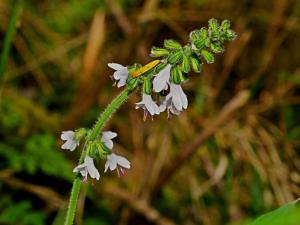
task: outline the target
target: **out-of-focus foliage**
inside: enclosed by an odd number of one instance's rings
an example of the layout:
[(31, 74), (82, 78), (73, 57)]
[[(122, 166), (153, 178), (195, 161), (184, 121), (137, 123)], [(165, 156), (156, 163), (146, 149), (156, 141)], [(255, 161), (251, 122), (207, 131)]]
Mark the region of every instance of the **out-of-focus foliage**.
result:
[[(295, 0), (215, 1), (199, 0), (110, 0), (34, 1), (24, 0), (22, 6), (4, 75), (0, 82), (0, 224), (62, 224), (72, 180), (72, 170), (77, 163), (79, 151), (72, 154), (61, 150), (60, 131), (85, 126), (92, 126), (97, 116), (119, 91), (109, 77), (112, 73), (105, 64), (115, 62), (126, 65), (149, 63), (152, 46), (163, 47), (165, 39), (172, 39), (183, 45), (187, 44), (189, 31), (206, 26), (210, 18), (232, 21), (231, 26), (238, 34), (237, 39), (225, 47), (225, 52), (212, 58), (208, 52), (203, 52), (208, 62), (214, 60), (214, 64), (203, 64), (201, 74), (195, 73), (189, 76), (184, 88), (189, 98), (189, 109), (180, 116), (167, 120), (164, 114), (144, 123), (140, 111), (134, 110), (134, 104), (140, 100), (140, 96), (133, 94), (129, 101), (114, 116), (107, 128), (118, 133), (114, 150), (132, 160), (132, 168), (126, 176), (119, 178), (113, 173), (102, 173), (99, 182), (90, 182), (89, 188), (85, 186), (78, 205), (77, 224), (188, 224), (201, 224), (208, 225), (236, 223), (252, 218), (292, 201), (300, 196), (300, 87), (299, 47), (300, 33), (299, 21), (300, 2)], [(1, 0), (0, 5), (0, 52), (3, 48), (3, 42), (11, 16), (12, 0)], [(241, 101), (240, 97), (244, 90), (250, 91), (250, 99)], [(190, 147), (192, 154), (180, 161)], [(209, 51), (222, 51), (216, 46), (210, 46)], [(191, 144), (200, 140), (196, 146)], [(201, 47), (200, 41), (196, 44)]]

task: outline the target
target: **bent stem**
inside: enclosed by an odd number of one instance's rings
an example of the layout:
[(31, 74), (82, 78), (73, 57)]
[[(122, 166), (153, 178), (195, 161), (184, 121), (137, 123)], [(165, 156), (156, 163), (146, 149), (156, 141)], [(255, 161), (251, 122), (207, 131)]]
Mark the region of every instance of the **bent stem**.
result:
[[(87, 138), (86, 142), (95, 140), (99, 135), (101, 131), (107, 122), (114, 112), (116, 112), (119, 107), (125, 102), (133, 91), (134, 90), (131, 90), (127, 87), (117, 96), (114, 99), (100, 115), (97, 120), (95, 124)], [(72, 225), (74, 220), (79, 194), (81, 186), (81, 177), (79, 173), (78, 173), (75, 178), (73, 182), (67, 213), (64, 225)], [(79, 160), (79, 164), (83, 163), (86, 153), (85, 144), (84, 146)]]

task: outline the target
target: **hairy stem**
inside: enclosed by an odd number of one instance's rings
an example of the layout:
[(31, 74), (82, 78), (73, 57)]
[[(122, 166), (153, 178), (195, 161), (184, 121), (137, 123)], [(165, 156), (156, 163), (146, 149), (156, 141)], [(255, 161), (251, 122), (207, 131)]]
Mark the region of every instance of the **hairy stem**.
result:
[[(100, 115), (97, 120), (89, 135), (87, 139), (87, 141), (91, 141), (96, 139), (105, 125), (106, 123), (112, 115), (128, 98), (132, 92), (133, 91), (128, 89), (130, 88), (125, 88), (119, 95), (114, 98), (114, 99)], [(81, 186), (81, 175), (77, 174), (72, 187), (71, 194), (69, 202), (68, 209), (64, 225), (72, 225), (74, 220), (76, 209), (79, 194)], [(79, 161), (79, 164), (83, 163), (86, 153), (86, 148), (85, 150), (86, 145), (84, 145)]]
[(88, 138), (89, 141), (94, 140), (95, 140), (98, 135), (99, 135), (101, 130), (102, 130), (106, 123), (112, 115), (128, 98), (132, 92), (133, 91), (128, 89), (130, 88), (125, 88), (107, 107), (104, 111), (99, 117), (96, 122)]

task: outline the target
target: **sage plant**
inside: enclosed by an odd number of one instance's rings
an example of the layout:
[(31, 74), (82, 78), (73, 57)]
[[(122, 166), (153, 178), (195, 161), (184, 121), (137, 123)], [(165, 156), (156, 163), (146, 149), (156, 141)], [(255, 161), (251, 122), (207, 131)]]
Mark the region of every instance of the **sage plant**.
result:
[(180, 115), (188, 106), (188, 99), (182, 88), (182, 84), (187, 81), (188, 75), (191, 71), (196, 73), (200, 73), (202, 68), (203, 62), (210, 64), (214, 62), (214, 53), (222, 53), (224, 50), (224, 42), (234, 40), (236, 36), (235, 32), (230, 29), (230, 21), (224, 20), (220, 25), (216, 19), (210, 19), (208, 23), (208, 28), (203, 27), (202, 29), (192, 31), (189, 36), (189, 43), (183, 46), (178, 42), (174, 40), (164, 40), (164, 47), (152, 47), (150, 56), (157, 59), (144, 66), (137, 64), (125, 66), (115, 63), (110, 63), (107, 65), (115, 71), (112, 76), (115, 81), (116, 86), (124, 89), (113, 100), (100, 115), (91, 129), (81, 128), (75, 131), (63, 131), (60, 138), (65, 142), (61, 148), (73, 151), (80, 145), (80, 142), (84, 142), (78, 166), (75, 167), (73, 171), (76, 175), (73, 184), (66, 218), (65, 225), (69, 225), (73, 224), (80, 187), (83, 181), (87, 182), (89, 177), (98, 180), (100, 179), (100, 174), (93, 161), (106, 160), (104, 172), (116, 170), (119, 176), (123, 174), (131, 167), (130, 163), (125, 157), (117, 155), (113, 150), (113, 143), (112, 139), (116, 137), (117, 133), (110, 131), (102, 131), (105, 125), (112, 115), (130, 96), (135, 90), (141, 90), (142, 100), (136, 104), (135, 108), (144, 110), (144, 121), (148, 116), (152, 118), (166, 110), (168, 119), (172, 115)]

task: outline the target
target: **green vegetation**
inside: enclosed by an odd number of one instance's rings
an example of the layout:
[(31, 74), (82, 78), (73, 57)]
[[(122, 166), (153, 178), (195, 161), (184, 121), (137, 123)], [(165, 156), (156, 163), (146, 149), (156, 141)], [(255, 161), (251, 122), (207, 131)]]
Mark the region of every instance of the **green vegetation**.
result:
[[(63, 224), (73, 179), (76, 175), (72, 171), (78, 162), (80, 151), (69, 153), (60, 149), (62, 143), (59, 139), (61, 131), (83, 127), (92, 127), (96, 118), (120, 91), (109, 78), (114, 72), (107, 67), (107, 63), (115, 62), (124, 65), (132, 65), (136, 62), (144, 65), (152, 60), (149, 55), (166, 58), (177, 67), (171, 71), (178, 82), (187, 78), (180, 75), (190, 71), (189, 81), (183, 85), (189, 100), (189, 108), (178, 117), (173, 116), (168, 120), (164, 114), (154, 117), (154, 121), (143, 122), (141, 111), (134, 109), (134, 104), (140, 100), (140, 94), (134, 92), (104, 129), (117, 131), (119, 135), (115, 140), (115, 151), (127, 157), (132, 163), (132, 167), (125, 176), (119, 178), (116, 173), (104, 172), (103, 164), (97, 163), (101, 176), (99, 181), (89, 180), (89, 185), (83, 185), (76, 216), (76, 224), (188, 224), (221, 225), (225, 224), (278, 225), (297, 225), (300, 213), (293, 201), (299, 198), (300, 170), (299, 150), (300, 144), (299, 53), (299, 23), (300, 1), (205, 1), (188, 0), (160, 1), (153, 0), (61, 1), (15, 1), (3, 0), (0, 4), (0, 72), (0, 136), (0, 223), (12, 225)], [(200, 27), (205, 27), (210, 17), (225, 22), (218, 24), (212, 19), (209, 25), (214, 32), (199, 29), (189, 37), (189, 32)], [(191, 53), (191, 49), (182, 47), (191, 39), (198, 50), (197, 56)], [(224, 38), (233, 39), (232, 28), (238, 35), (234, 41), (223, 45)], [(146, 80), (144, 89), (148, 91), (149, 85)], [(204, 61), (204, 66), (199, 60), (198, 56)]]

